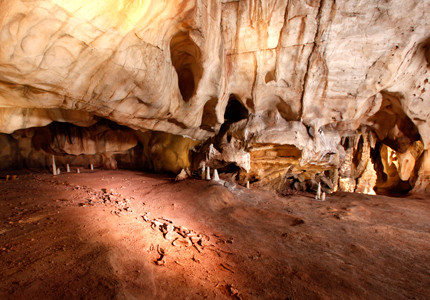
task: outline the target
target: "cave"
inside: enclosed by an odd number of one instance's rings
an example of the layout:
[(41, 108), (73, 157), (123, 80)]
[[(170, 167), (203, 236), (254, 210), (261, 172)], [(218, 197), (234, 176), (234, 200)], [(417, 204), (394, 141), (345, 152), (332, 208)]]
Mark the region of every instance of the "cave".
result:
[(430, 1), (397, 1), (315, 1), (213, 1), (191, 0), (179, 1), (11, 0), (0, 3), (0, 299), (402, 299), (427, 299), (430, 294), (430, 118)]

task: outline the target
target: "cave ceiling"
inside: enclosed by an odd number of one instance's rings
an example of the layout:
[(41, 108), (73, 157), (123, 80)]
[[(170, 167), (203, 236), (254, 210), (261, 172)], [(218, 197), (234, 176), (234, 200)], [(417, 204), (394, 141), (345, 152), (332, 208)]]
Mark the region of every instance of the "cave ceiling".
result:
[[(221, 167), (227, 168), (229, 159), (239, 165), (248, 163), (246, 180), (264, 177), (261, 170), (276, 167), (272, 178), (278, 178), (295, 160), (301, 167), (314, 166), (347, 190), (353, 180), (353, 189), (359, 188), (361, 182), (376, 180), (382, 187), (408, 181), (409, 188), (420, 182), (421, 188), (430, 175), (428, 148), (430, 144), (430, 0), (371, 0), (359, 1), (311, 0), (301, 1), (267, 0), (218, 1), (200, 0), (172, 1), (148, 0), (110, 1), (59, 0), (37, 1), (0, 1), (0, 132), (8, 135), (30, 128), (47, 126), (54, 122), (67, 122), (70, 126), (91, 127), (103, 118), (139, 132), (127, 141), (133, 145), (147, 131), (180, 136), (193, 141), (184, 143), (191, 146), (211, 141), (225, 162)], [(394, 151), (396, 174), (372, 179), (371, 172), (388, 174), (391, 167), (390, 151)]]

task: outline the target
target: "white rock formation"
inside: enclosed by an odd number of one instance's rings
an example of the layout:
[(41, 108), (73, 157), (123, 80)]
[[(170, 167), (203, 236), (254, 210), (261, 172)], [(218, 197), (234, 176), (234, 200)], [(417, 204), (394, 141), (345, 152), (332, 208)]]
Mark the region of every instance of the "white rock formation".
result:
[(55, 157), (53, 155), (52, 157), (52, 171), (54, 176), (58, 174), (56, 165), (55, 161)]
[(206, 167), (206, 180), (211, 180), (210, 169), (210, 167)]
[[(248, 147), (264, 145), (292, 145), (301, 151), (298, 166), (320, 166), (331, 172), (343, 165), (348, 151), (341, 143), (344, 137), (360, 136), (363, 128), (378, 141), (391, 147), (399, 154), (403, 154), (413, 142), (422, 141), (425, 154), (430, 146), (430, 0), (381, 1), (377, 0), (350, 1), (318, 0), (309, 1), (253, 0), (185, 0), (107, 1), (83, 0), (11, 0), (0, 2), (0, 132), (10, 134), (19, 129), (46, 125), (54, 121), (71, 123), (80, 126), (92, 126), (99, 116), (140, 131), (161, 131), (194, 139), (202, 142), (217, 134), (226, 120), (234, 127), (235, 115), (245, 120), (241, 139), (232, 140), (244, 143), (239, 147), (231, 145), (220, 150), (226, 161), (236, 162), (244, 171), (256, 173)], [(415, 185), (415, 165), (424, 157), (404, 154), (399, 168), (400, 180)], [(160, 140), (163, 155), (182, 159), (186, 150), (171, 155)], [(429, 172), (428, 164), (420, 162), (419, 179)], [(351, 173), (343, 181), (356, 183), (359, 174)], [(239, 112), (231, 101), (237, 101), (247, 113)], [(183, 160), (171, 171), (178, 171), (188, 163)], [(363, 171), (369, 162), (366, 158), (358, 169)]]
[(219, 181), (220, 180), (219, 175), (217, 169), (214, 169), (213, 174), (213, 180), (215, 181)]

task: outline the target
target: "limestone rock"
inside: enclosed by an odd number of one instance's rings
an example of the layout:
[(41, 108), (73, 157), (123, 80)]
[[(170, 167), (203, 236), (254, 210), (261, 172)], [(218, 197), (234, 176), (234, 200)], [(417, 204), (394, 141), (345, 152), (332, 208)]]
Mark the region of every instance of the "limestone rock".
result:
[(175, 181), (181, 181), (187, 179), (189, 176), (188, 172), (184, 169), (182, 169), (180, 173), (175, 177)]
[(414, 192), (421, 193), (430, 193), (430, 155), (428, 151), (429, 150), (426, 150), (422, 157), (421, 161), (421, 165), (419, 169), (418, 176), (415, 186), (413, 190)]
[(340, 178), (339, 181), (339, 190), (345, 192), (354, 192), (356, 187), (356, 183), (354, 179), (350, 178)]
[(377, 174), (371, 161), (368, 161), (368, 162), (364, 171), (360, 177), (358, 178), (357, 183), (355, 190), (355, 192), (359, 193), (368, 194), (374, 195), (375, 193), (374, 188), (376, 184), (377, 178)]
[[(274, 185), (280, 185), (289, 171), (305, 175), (309, 189), (317, 174), (326, 172), (328, 177), (339, 177), (346, 190), (351, 190), (359, 178), (373, 167), (378, 177), (375, 185), (391, 187), (399, 180), (412, 188), (417, 180), (421, 182), (426, 171), (422, 156), (410, 151), (411, 144), (422, 143), (422, 152), (430, 148), (430, 22), (430, 0), (381, 1), (377, 0), (349, 1), (320, 0), (310, 1), (252, 0), (236, 1), (224, 0), (120, 1), (13, 0), (0, 2), (0, 132), (10, 134), (18, 130), (63, 122), (89, 128), (104, 118), (137, 131), (134, 138), (120, 137), (113, 130), (97, 140), (106, 139), (106, 143), (60, 143), (50, 150), (63, 151), (69, 155), (98, 155), (97, 160), (113, 166), (120, 161), (129, 166), (138, 160), (125, 155), (140, 142), (139, 159), (146, 168), (175, 172), (205, 160), (211, 142), (223, 158), (213, 164), (233, 164), (240, 168), (244, 181), (254, 176), (257, 181), (266, 178)], [(0, 155), (15, 155), (9, 143), (14, 137), (1, 135), (1, 142), (6, 145)], [(202, 152), (190, 160), (188, 151), (200, 143)], [(399, 159), (398, 166), (391, 161), (385, 146), (391, 148)], [(388, 185), (379, 177), (384, 173), (394, 181)], [(19, 143), (31, 143), (31, 137), (25, 137)], [(269, 153), (267, 157), (260, 152), (265, 146)], [(286, 149), (291, 149), (291, 154), (282, 156)], [(268, 165), (275, 166), (273, 173)], [(31, 157), (28, 153), (19, 157)]]

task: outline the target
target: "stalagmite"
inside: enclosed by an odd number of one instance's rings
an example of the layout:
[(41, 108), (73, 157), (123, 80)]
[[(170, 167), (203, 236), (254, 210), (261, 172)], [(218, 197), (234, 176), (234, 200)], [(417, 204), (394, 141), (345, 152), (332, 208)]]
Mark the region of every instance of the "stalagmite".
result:
[(93, 172), (94, 169), (93, 164), (91, 164), (90, 167), (90, 168)]
[(78, 173), (80, 173), (80, 169), (78, 167), (77, 172)]
[(215, 181), (219, 181), (219, 176), (217, 170), (218, 169), (214, 169), (213, 180)]
[(206, 170), (206, 180), (210, 180), (211, 179), (210, 172), (210, 167), (207, 167)]
[(247, 181), (246, 186), (247, 190), (248, 189), (250, 188), (250, 184), (249, 181)]
[(54, 176), (57, 175), (57, 170), (56, 166), (55, 159), (54, 155), (52, 155), (52, 171)]
[(206, 170), (205, 163), (203, 163), (202, 171), (201, 175), (201, 179), (204, 180), (205, 178), (205, 174), (206, 176), (205, 172)]
[(58, 167), (56, 172), (58, 176), (59, 175), (60, 175), (61, 172), (59, 168)]
[(326, 194), (324, 191), (322, 194), (321, 201), (325, 201), (326, 199)]
[(318, 186), (317, 193), (315, 199), (317, 200), (321, 200), (321, 184), (319, 181)]
[(67, 170), (67, 173), (70, 173), (70, 167), (68, 163), (66, 166)]
[(185, 179), (189, 177), (189, 175), (185, 169), (182, 169), (180, 173), (176, 176), (175, 181), (180, 181)]

